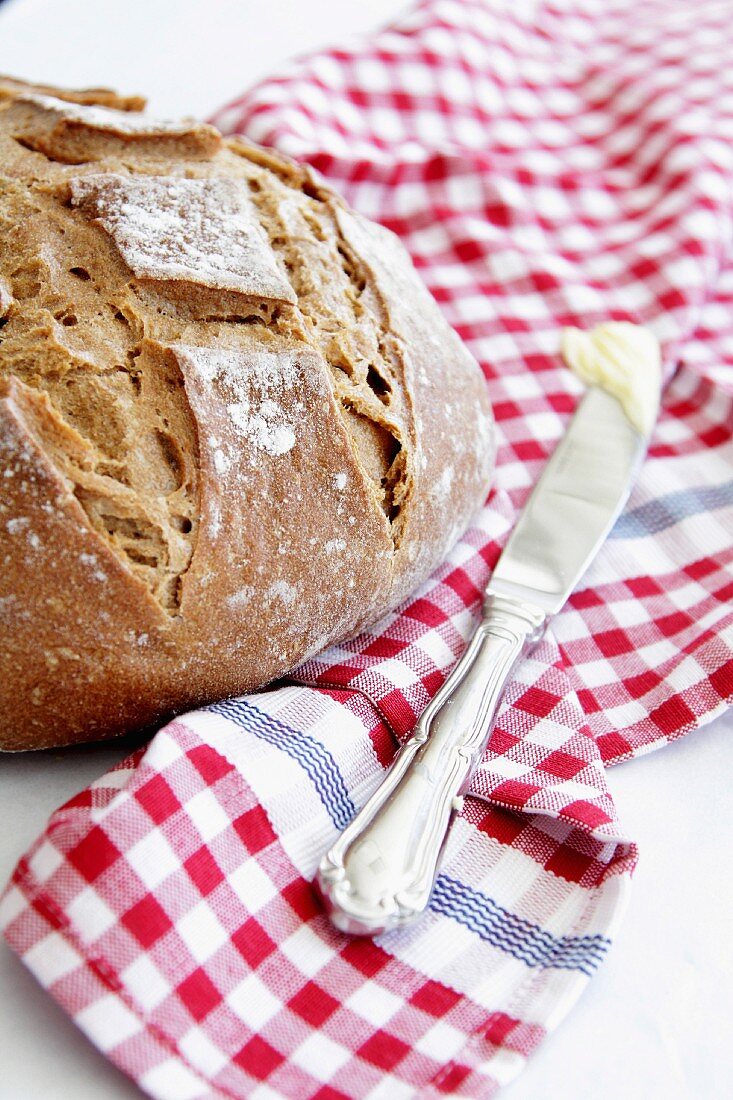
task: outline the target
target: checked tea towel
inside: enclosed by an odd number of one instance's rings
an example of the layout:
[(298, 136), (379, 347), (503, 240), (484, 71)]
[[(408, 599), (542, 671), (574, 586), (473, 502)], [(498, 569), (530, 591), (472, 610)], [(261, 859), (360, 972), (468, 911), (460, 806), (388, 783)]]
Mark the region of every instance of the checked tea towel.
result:
[[(621, 915), (635, 856), (606, 788), (604, 766), (657, 748), (719, 714), (733, 694), (733, 27), (733, 2), (673, 0), (431, 0), (371, 39), (300, 61), (221, 111), (218, 124), (314, 164), (358, 209), (398, 232), (428, 285), (483, 367), (498, 422), (498, 469), (488, 505), (428, 584), (375, 629), (306, 663), (290, 684), (180, 717), (124, 763), (55, 813), (44, 834), (18, 866), (1, 903), (5, 938), (93, 1042), (154, 1098), (307, 1098), (490, 1097), (520, 1070), (527, 1056), (572, 1006), (608, 948)], [(418, 927), (372, 940), (350, 940), (328, 926), (309, 886), (319, 855), (373, 790), (392, 754), (461, 652), (479, 614), (480, 596), (509, 530), (574, 409), (581, 387), (558, 359), (560, 329), (571, 323), (586, 328), (610, 318), (649, 324), (662, 341), (668, 382), (651, 452), (626, 510), (580, 588), (516, 675), (448, 847), (430, 910)]]

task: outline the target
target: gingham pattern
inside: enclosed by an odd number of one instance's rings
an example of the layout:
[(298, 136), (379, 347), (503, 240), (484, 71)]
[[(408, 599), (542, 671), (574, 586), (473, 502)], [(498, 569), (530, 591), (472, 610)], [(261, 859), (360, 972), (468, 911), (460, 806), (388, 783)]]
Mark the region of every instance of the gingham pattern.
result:
[[(420, 5), (398, 25), (361, 44), (297, 63), (222, 112), (217, 122), (314, 164), (360, 209), (398, 231), (433, 292), (484, 368), (499, 426), (498, 470), (488, 507), (423, 590), (366, 635), (307, 662), (298, 685), (211, 707), (170, 724), (141, 752), (57, 812), (12, 879), (0, 915), (6, 938), (89, 1037), (151, 1095), (166, 1100), (200, 1097), (490, 1097), (569, 1008), (610, 945), (634, 860), (605, 787), (603, 765), (649, 750), (718, 714), (733, 692), (733, 400), (733, 206), (730, 183), (733, 167), (733, 3), (578, 0), (547, 3), (443, 1)], [(328, 927), (308, 886), (319, 855), (373, 789), (394, 749), (450, 669), (476, 622), (480, 595), (513, 522), (575, 405), (580, 387), (558, 360), (559, 330), (565, 324), (591, 325), (609, 318), (643, 321), (663, 342), (669, 384), (650, 456), (629, 505), (585, 580), (512, 684), (443, 864), (429, 914), (416, 929), (370, 942), (349, 940)]]
[(310, 885), (319, 856), (372, 791), (382, 773), (379, 759), (390, 755), (390, 734), (361, 695), (290, 687), (191, 713), (160, 731), (149, 746), (56, 812), (44, 836), (18, 866), (0, 907), (4, 936), (94, 1043), (155, 1098), (181, 1100), (203, 1097), (395, 1098), (452, 1094), (486, 1098), (514, 1074), (551, 1025), (567, 1010), (604, 956), (626, 892), (634, 849), (598, 841), (568, 823), (507, 813), (470, 799), (452, 834), (429, 913), (415, 929), (368, 942), (337, 934), (321, 912)]

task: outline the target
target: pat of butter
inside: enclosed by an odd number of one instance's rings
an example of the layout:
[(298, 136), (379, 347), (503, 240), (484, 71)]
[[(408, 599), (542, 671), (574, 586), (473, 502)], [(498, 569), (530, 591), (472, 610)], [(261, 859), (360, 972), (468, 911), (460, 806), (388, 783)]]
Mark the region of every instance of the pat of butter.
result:
[(644, 436), (651, 435), (658, 413), (662, 379), (660, 346), (654, 334), (644, 327), (627, 322), (608, 322), (588, 332), (572, 327), (564, 328), (562, 338), (562, 355), (567, 365), (588, 385), (597, 385), (617, 398), (632, 425)]

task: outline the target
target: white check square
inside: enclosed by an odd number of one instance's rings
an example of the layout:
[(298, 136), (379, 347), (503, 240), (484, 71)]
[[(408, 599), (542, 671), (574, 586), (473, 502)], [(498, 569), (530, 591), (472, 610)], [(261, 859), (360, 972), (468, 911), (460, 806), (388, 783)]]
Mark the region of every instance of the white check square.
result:
[(312, 1076), (322, 1081), (329, 1081), (353, 1056), (351, 1050), (335, 1042), (322, 1033), (314, 1032), (293, 1053), (290, 1060), (303, 1069)]
[(106, 931), (118, 923), (119, 915), (111, 910), (96, 892), (92, 886), (88, 886), (67, 906), (66, 913), (76, 933), (84, 943), (89, 944), (101, 937)]
[(352, 995), (345, 1003), (346, 1007), (357, 1013), (374, 1026), (380, 1028), (384, 1026), (386, 1022), (400, 1010), (404, 1003), (403, 998), (390, 992), (374, 982), (365, 981)]
[(74, 1017), (76, 1023), (88, 1036), (94, 1044), (104, 1052), (110, 1051), (124, 1042), (142, 1029), (142, 1023), (122, 1002), (115, 994), (110, 993), (94, 1001)]
[(179, 1048), (187, 1060), (197, 1070), (210, 1079), (220, 1072), (230, 1061), (230, 1057), (222, 1052), (220, 1048), (210, 1041), (201, 1028), (193, 1027), (179, 1042)]
[(156, 1008), (171, 992), (170, 984), (146, 954), (141, 954), (124, 970), (121, 976), (132, 997), (145, 1012), (149, 1012)]
[(253, 858), (248, 860), (229, 875), (228, 880), (229, 885), (246, 906), (250, 913), (255, 914), (261, 910), (278, 892), (271, 879)]
[(30, 948), (24, 956), (23, 961), (43, 986), (47, 988), (70, 973), (80, 965), (81, 959), (77, 952), (59, 935), (54, 932), (46, 936)]
[(205, 900), (202, 901), (176, 922), (177, 931), (186, 944), (195, 960), (201, 965), (214, 955), (219, 948), (229, 941), (229, 934), (219, 921)]
[(226, 1002), (229, 1006), (248, 1028), (256, 1032), (262, 1029), (282, 1008), (282, 1003), (280, 999), (274, 996), (256, 974), (252, 973), (246, 978), (227, 995)]
[(139, 842), (132, 846), (126, 854), (126, 858), (136, 873), (150, 891), (154, 891), (156, 887), (180, 867), (180, 861), (159, 829), (155, 829), (142, 838)]
[(152, 1068), (142, 1076), (140, 1083), (145, 1092), (162, 1100), (195, 1100), (211, 1095), (209, 1084), (202, 1080), (178, 1060), (172, 1058)]
[(186, 803), (185, 808), (187, 814), (204, 842), (208, 842), (229, 827), (231, 823), (229, 818), (221, 806), (214, 793), (208, 789), (203, 789)]
[(46, 882), (64, 861), (64, 857), (53, 844), (44, 840), (29, 859), (29, 867), (35, 879), (39, 882)]

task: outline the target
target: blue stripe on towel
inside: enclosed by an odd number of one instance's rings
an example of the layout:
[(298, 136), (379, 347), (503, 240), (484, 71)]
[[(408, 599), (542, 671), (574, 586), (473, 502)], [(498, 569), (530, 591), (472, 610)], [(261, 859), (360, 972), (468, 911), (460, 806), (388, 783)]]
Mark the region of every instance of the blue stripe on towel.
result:
[[(491, 898), (446, 875), (438, 875), (430, 905), (432, 911), (457, 922), (489, 944), (531, 967), (550, 969), (576, 970), (590, 976), (603, 958), (611, 942), (603, 935), (559, 937), (502, 907)], [(336, 761), (324, 745), (303, 731), (293, 729), (241, 698), (210, 705), (205, 709), (222, 715), (288, 755), (306, 772), (336, 827), (341, 830), (353, 819), (356, 811)]]
[(345, 828), (356, 814), (356, 810), (334, 758), (322, 743), (301, 730), (294, 730), (275, 718), (241, 699), (234, 699), (213, 704), (203, 709), (219, 713), (264, 741), (284, 752), (297, 762), (306, 773), (313, 784), (335, 826), (340, 829)]
[(706, 512), (711, 512), (727, 506), (733, 506), (733, 481), (721, 485), (704, 486), (676, 491), (642, 505), (621, 515), (610, 533), (610, 538), (636, 538), (656, 534), (692, 516)]
[(456, 879), (441, 874), (436, 882), (430, 906), (433, 911), (455, 920), (488, 943), (532, 967), (577, 970), (590, 976), (602, 960), (611, 941), (602, 935), (556, 937), (538, 925), (524, 919), (500, 906), (488, 896), (473, 890)]

